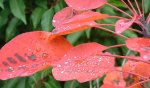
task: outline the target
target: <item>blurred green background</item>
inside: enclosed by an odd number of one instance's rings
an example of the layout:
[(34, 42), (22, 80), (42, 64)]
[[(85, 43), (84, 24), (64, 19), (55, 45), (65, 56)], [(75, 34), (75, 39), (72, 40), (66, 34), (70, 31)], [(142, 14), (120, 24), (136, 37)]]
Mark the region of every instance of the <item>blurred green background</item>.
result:
[[(53, 30), (52, 19), (55, 13), (67, 6), (66, 5), (64, 1), (65, 0), (0, 0), (0, 47), (1, 47), (14, 37), (22, 33), (26, 32), (39, 30), (44, 31), (51, 31)], [(44, 70), (28, 77), (24, 77), (20, 78), (20, 77), (4, 81), (0, 81), (0, 88), (91, 88), (92, 85), (93, 87), (94, 88), (99, 88), (98, 86), (102, 84), (102, 81), (103, 77), (89, 82), (83, 83), (78, 83), (76, 80), (64, 82), (56, 81), (53, 77), (51, 73), (51, 68), (48, 68)], [(76, 45), (87, 42), (92, 42), (92, 41), (100, 43), (106, 45), (113, 45), (117, 44), (124, 43), (124, 39), (115, 35), (111, 33), (106, 32), (99, 29), (93, 28), (89, 28), (89, 29), (75, 33), (64, 36), (74, 45)], [(116, 15), (120, 16), (124, 16), (125, 15), (121, 13), (106, 5), (103, 8), (94, 10), (96, 11), (109, 14), (113, 16)], [(108, 51), (114, 54), (125, 55), (128, 51), (129, 50), (125, 47), (121, 47), (123, 48), (117, 48), (109, 50)], [(129, 13), (130, 13), (126, 7), (119, 1), (121, 0), (108, 0), (110, 3), (120, 8)], [(145, 15), (147, 15), (150, 11), (150, 0), (145, 0)], [(99, 23), (109, 23), (114, 24), (117, 19), (107, 19), (100, 21), (96, 21)], [(135, 33), (131, 31), (128, 31), (124, 32), (124, 35), (130, 37), (135, 37), (139, 36)], [(117, 61), (117, 65), (122, 65), (120, 64), (122, 60), (115, 60)], [(111, 30), (114, 30), (114, 27), (105, 27)], [(140, 4), (141, 0), (137, 0), (139, 1)]]

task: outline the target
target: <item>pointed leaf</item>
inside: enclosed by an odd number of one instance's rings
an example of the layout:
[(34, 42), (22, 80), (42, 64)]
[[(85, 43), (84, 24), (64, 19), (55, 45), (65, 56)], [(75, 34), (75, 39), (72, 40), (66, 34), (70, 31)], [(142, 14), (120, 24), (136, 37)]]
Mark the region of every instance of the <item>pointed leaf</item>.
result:
[(63, 24), (67, 24), (65, 23), (69, 24), (78, 23), (91, 21), (103, 19), (108, 17), (108, 15), (106, 14), (102, 14), (98, 12), (89, 11), (85, 11), (87, 12), (84, 12), (80, 14), (76, 15), (71, 18), (67, 20), (68, 21)]
[(52, 22), (52, 18), (54, 14), (54, 12), (53, 8), (52, 8), (48, 10), (44, 12), (44, 13), (41, 20), (41, 24), (42, 30), (49, 31), (51, 31), (53, 28), (52, 24), (51, 26)]
[(40, 22), (40, 21), (45, 10), (46, 9), (40, 8), (39, 7), (33, 10), (35, 11), (32, 12), (31, 19), (33, 24), (34, 30)]
[(138, 15), (135, 15), (131, 20), (125, 19), (123, 18), (117, 21), (115, 25), (115, 29), (116, 33), (120, 34), (121, 33), (128, 29), (137, 19)]
[(56, 28), (57, 27), (63, 24), (72, 24), (85, 22), (97, 20), (106, 18), (109, 16), (106, 14), (102, 14), (98, 12), (88, 11), (84, 11), (86, 12), (81, 13), (72, 9), (73, 8), (67, 7), (63, 9), (57, 13), (55, 15), (53, 19), (53, 24)]
[[(104, 46), (96, 43), (85, 43), (87, 44), (82, 44), (77, 46), (73, 48), (65, 54), (62, 58), (56, 65), (52, 70), (53, 75), (55, 79), (63, 81), (71, 80), (75, 79), (79, 81), (80, 82), (84, 82), (96, 79), (96, 78), (101, 76), (108, 71), (114, 67), (114, 59), (113, 57), (101, 56), (103, 49), (104, 51), (107, 47)], [(106, 54), (108, 54), (107, 52)]]
[[(113, 85), (111, 86), (116, 86), (125, 87), (126, 85), (126, 83), (124, 79), (123, 80), (123, 76), (121, 72), (116, 71), (112, 71), (112, 72), (107, 73), (105, 78), (104, 79), (103, 83), (106, 84)], [(119, 70), (121, 69), (120, 67)], [(118, 68), (117, 67), (117, 69), (118, 69)]]
[(144, 63), (142, 62), (138, 62), (134, 70), (134, 72), (144, 77), (150, 77), (150, 67), (149, 69), (150, 65), (150, 64)]
[(149, 56), (150, 58), (150, 39), (148, 38), (130, 38), (126, 40), (126, 45), (129, 49), (140, 52), (141, 57), (146, 60), (150, 60)]
[(3, 10), (4, 9), (4, 5), (3, 4), (4, 0), (0, 0), (0, 6)]
[(78, 0), (65, 0), (68, 6), (73, 8), (73, 9), (82, 11), (83, 10), (87, 10), (94, 9), (100, 7), (106, 3), (106, 0), (88, 0), (84, 1)]
[(67, 40), (60, 36), (57, 37), (53, 40), (49, 40), (49, 37), (54, 36), (50, 34), (52, 33), (46, 32), (39, 31), (35, 32), (30, 32), (19, 35), (3, 46), (0, 52), (0, 59), (1, 57), (0, 64), (0, 79), (4, 80), (18, 76), (27, 76), (33, 74), (38, 71), (42, 70), (47, 67), (50, 66), (59, 60), (59, 58), (65, 54), (72, 46)]
[(26, 23), (25, 10), (25, 5), (23, 1), (24, 0), (10, 0), (9, 3), (11, 11), (13, 14), (15, 16), (24, 22), (25, 25)]
[(87, 29), (88, 28), (95, 27), (93, 26), (97, 25), (97, 23), (93, 21), (89, 21), (91, 22), (78, 23), (74, 24), (70, 24), (62, 25), (58, 27), (57, 27), (54, 29), (53, 29), (52, 33), (58, 35), (63, 35), (72, 33), (76, 32)]

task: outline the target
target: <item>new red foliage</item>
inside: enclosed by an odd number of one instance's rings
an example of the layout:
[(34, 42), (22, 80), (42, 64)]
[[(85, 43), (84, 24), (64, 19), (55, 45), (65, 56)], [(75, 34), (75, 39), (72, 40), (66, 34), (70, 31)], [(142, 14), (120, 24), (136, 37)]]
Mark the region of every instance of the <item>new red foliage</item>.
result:
[(0, 56), (1, 60), (0, 65), (0, 79), (4, 80), (18, 76), (27, 76), (32, 74), (38, 71), (42, 70), (47, 67), (52, 65), (53, 64), (57, 61), (58, 61), (60, 57), (64, 55), (72, 46), (66, 39), (60, 36), (59, 36), (52, 40), (49, 40), (49, 37), (54, 36), (49, 32), (43, 32), (38, 31), (34, 32), (29, 32), (19, 35), (3, 46), (0, 52)]
[[(71, 80), (75, 79), (79, 81), (80, 82), (84, 82), (96, 79), (96, 78), (101, 76), (105, 73), (107, 72), (114, 67), (114, 58), (112, 57), (105, 56), (101, 56), (103, 50), (107, 49), (107, 47), (99, 44), (97, 43), (86, 43), (77, 46), (73, 48), (64, 55), (64, 57), (62, 57), (60, 61), (59, 60), (56, 66), (55, 65), (52, 71), (53, 74), (55, 79), (63, 81)], [(110, 53), (106, 53), (104, 54), (108, 54)]]

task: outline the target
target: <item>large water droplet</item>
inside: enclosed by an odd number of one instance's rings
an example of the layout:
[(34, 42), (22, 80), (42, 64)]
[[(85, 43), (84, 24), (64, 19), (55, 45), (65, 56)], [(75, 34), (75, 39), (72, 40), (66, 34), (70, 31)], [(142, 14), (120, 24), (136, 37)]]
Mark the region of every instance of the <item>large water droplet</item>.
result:
[(10, 72), (14, 72), (14, 68), (12, 67), (8, 67), (7, 71)]

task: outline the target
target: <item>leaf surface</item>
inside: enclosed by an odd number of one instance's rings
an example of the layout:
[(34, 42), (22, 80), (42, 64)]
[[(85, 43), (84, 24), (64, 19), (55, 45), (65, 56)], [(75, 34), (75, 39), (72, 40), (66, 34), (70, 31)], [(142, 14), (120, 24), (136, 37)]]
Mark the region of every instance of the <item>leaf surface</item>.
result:
[(120, 34), (121, 33), (128, 29), (137, 19), (138, 15), (135, 15), (131, 20), (125, 19), (123, 18), (117, 21), (115, 25), (115, 29), (116, 33)]
[(72, 46), (66, 39), (60, 36), (56, 37), (52, 40), (51, 40), (48, 38), (53, 36), (50, 32), (35, 31), (37, 32), (30, 32), (19, 35), (3, 46), (0, 52), (0, 75), (0, 79), (4, 80), (18, 76), (27, 76), (33, 74), (38, 71), (42, 70), (47, 67), (50, 66), (59, 60), (61, 56), (63, 56)]
[[(107, 47), (94, 42), (92, 43), (87, 43), (79, 45), (73, 48), (64, 55), (60, 61), (56, 64), (52, 70), (53, 75), (55, 78), (55, 79), (63, 81), (71, 80), (75, 79), (79, 81), (80, 82), (84, 82), (96, 79), (96, 78), (101, 76), (109, 70), (113, 68), (114, 66), (114, 59), (113, 57), (101, 56), (103, 49), (104, 51)], [(107, 52), (106, 54), (108, 54)]]
[(130, 38), (126, 40), (126, 46), (130, 49), (136, 51), (138, 51), (143, 59), (146, 60), (150, 60), (149, 56), (150, 58), (150, 39), (148, 38)]

